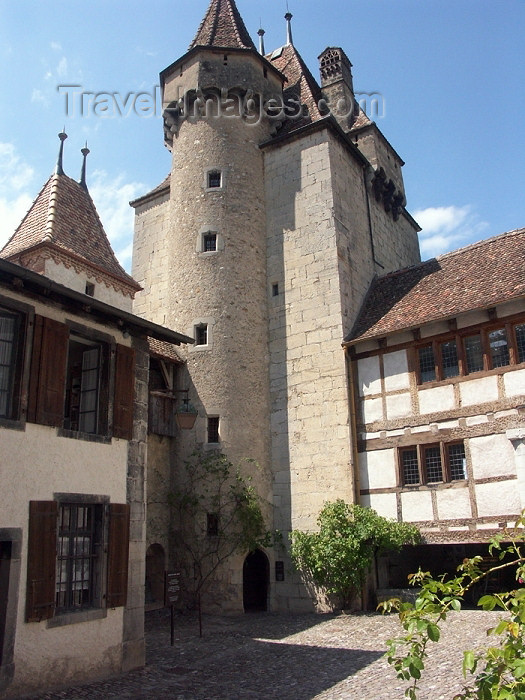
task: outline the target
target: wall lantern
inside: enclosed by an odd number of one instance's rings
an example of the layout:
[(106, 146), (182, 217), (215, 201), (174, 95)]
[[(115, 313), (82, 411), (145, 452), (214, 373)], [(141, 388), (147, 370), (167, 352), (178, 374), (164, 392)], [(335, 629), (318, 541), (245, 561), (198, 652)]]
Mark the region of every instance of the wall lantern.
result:
[(182, 405), (175, 411), (175, 420), (179, 429), (193, 429), (198, 413), (194, 406), (189, 402), (189, 398), (186, 396), (183, 400)]

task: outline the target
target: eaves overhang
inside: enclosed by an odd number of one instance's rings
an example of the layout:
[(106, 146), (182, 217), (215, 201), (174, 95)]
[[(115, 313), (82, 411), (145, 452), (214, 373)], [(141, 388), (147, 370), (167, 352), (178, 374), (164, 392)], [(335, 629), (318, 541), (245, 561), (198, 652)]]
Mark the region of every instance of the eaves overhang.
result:
[(13, 290), (56, 303), (76, 310), (79, 314), (89, 316), (101, 321), (111, 323), (122, 330), (126, 330), (131, 334), (136, 336), (149, 337), (177, 345), (194, 343), (194, 339), (190, 337), (154, 323), (89, 296), (68, 288), (44, 276), (8, 261), (0, 259), (0, 282), (10, 286)]

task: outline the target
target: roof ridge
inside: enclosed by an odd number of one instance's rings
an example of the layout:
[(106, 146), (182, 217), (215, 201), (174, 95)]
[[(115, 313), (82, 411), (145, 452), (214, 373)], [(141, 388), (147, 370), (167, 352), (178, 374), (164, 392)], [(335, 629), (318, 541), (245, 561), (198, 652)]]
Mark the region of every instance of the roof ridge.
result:
[(42, 241), (54, 242), (54, 238), (53, 233), (57, 212), (58, 184), (58, 177), (68, 177), (64, 175), (60, 176), (56, 173), (51, 176), (51, 183), (48, 204), (46, 222), (44, 230), (44, 234)]

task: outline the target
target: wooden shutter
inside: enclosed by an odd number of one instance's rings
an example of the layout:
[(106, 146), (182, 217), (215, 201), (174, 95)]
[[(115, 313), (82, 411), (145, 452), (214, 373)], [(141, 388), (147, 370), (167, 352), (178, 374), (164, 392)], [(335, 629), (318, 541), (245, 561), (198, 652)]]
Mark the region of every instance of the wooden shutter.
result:
[(113, 418), (113, 436), (130, 440), (133, 432), (133, 409), (135, 374), (135, 354), (133, 349), (129, 347), (117, 344), (116, 349), (115, 384)]
[(108, 563), (107, 607), (119, 607), (126, 605), (127, 593), (128, 569), (129, 537), (129, 504), (110, 504)]
[(172, 397), (150, 392), (149, 399), (149, 415), (148, 424), (149, 432), (160, 435), (172, 437), (176, 437), (176, 431), (175, 410), (176, 406), (175, 399)]
[(26, 605), (26, 622), (39, 621), (53, 617), (55, 605), (55, 579), (57, 550), (57, 503), (53, 501), (29, 501), (28, 559)]
[(61, 427), (63, 423), (65, 382), (68, 347), (69, 330), (66, 325), (49, 318), (36, 315), (35, 320), (32, 360), (31, 365), (28, 413), (28, 421), (57, 427)]

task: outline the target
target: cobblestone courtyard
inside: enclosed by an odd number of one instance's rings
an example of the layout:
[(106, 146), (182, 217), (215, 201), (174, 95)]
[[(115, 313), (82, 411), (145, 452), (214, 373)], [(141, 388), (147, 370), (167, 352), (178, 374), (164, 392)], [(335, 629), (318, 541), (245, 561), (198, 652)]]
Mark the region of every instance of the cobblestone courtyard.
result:
[[(272, 698), (283, 700), (402, 700), (405, 686), (399, 682), (383, 656), (387, 639), (400, 631), (396, 616), (370, 614), (346, 615), (300, 615), (256, 614), (225, 618), (204, 616), (204, 638), (199, 639), (197, 619), (187, 616), (176, 616), (175, 645), (170, 647), (169, 613), (166, 609), (146, 614), (147, 667), (118, 678), (36, 696), (32, 700), (66, 700), (108, 698), (126, 699), (155, 698), (162, 700), (261, 700)], [(452, 614), (444, 626), (442, 640), (433, 646), (420, 700), (450, 700), (462, 686), (461, 664), (462, 650), (486, 644), (486, 631), (500, 615), (478, 611), (462, 611)]]

